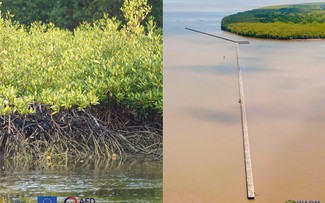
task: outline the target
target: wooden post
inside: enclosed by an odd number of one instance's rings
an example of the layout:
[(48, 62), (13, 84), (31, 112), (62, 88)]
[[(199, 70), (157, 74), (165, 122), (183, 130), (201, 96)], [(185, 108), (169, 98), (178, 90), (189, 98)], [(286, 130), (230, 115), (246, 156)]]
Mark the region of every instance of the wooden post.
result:
[(242, 129), (244, 153), (246, 178), (247, 191), (247, 195), (248, 199), (254, 199), (255, 197), (254, 184), (253, 180), (253, 176), (251, 162), (250, 150), (248, 134), (248, 130), (246, 113), (245, 102), (243, 84), (241, 71), (239, 61), (239, 45), (240, 44), (236, 43), (236, 47), (237, 67), (238, 78), (239, 92), (239, 100), (241, 112)]

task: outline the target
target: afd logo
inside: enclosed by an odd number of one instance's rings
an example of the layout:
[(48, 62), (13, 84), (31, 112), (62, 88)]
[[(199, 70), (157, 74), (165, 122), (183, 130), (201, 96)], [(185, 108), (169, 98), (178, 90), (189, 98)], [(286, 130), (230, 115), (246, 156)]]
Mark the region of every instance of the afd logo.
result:
[(94, 203), (96, 202), (94, 198), (83, 198), (83, 199), (81, 198), (79, 202), (78, 202), (77, 198), (73, 196), (71, 196), (67, 197), (64, 201), (64, 203)]
[(301, 201), (297, 200), (299, 201), (289, 200), (284, 203), (321, 203), (321, 201), (305, 201), (299, 200)]

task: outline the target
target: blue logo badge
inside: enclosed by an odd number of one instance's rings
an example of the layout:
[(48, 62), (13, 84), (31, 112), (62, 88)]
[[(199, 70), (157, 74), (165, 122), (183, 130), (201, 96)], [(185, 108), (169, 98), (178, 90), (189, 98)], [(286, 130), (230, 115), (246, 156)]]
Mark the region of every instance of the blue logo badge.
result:
[(57, 197), (55, 196), (38, 196), (38, 203), (57, 203)]

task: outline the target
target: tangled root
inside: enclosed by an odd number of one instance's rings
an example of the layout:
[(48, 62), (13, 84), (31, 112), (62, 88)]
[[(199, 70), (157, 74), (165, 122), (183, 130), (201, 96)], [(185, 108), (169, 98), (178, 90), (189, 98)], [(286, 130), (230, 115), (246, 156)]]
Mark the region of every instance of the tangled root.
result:
[(121, 109), (107, 105), (101, 105), (95, 106), (79, 111), (75, 107), (68, 110), (62, 110), (55, 115), (51, 115), (51, 111), (44, 105), (38, 105), (36, 114), (30, 115), (23, 115), (13, 114), (6, 116), (0, 116), (0, 154), (5, 157), (13, 157), (25, 159), (43, 158), (47, 156), (54, 157), (64, 157), (69, 156), (84, 157), (89, 155), (98, 157), (103, 156), (107, 157), (118, 156), (124, 156), (138, 154), (160, 158), (162, 157), (162, 116), (157, 114), (148, 122), (138, 120), (132, 111), (121, 111)]

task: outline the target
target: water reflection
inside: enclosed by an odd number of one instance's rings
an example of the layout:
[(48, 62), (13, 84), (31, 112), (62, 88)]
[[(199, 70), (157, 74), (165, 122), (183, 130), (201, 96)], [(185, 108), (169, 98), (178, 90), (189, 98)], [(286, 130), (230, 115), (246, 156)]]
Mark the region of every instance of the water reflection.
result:
[(215, 109), (199, 108), (186, 108), (188, 109), (184, 109), (184, 111), (188, 112), (189, 117), (193, 117), (199, 120), (205, 120), (209, 122), (215, 122), (226, 123), (230, 124), (233, 123), (237, 122), (236, 123), (240, 121), (237, 115), (235, 114), (231, 114), (230, 112), (226, 112), (216, 111)]
[(186, 66), (174, 67), (176, 68), (171, 71), (193, 72), (198, 73), (210, 74), (211, 73), (225, 75), (232, 75), (236, 72), (235, 71), (233, 66), (225, 65), (215, 66), (217, 65), (206, 65), (204, 66)]
[[(234, 65), (226, 64), (222, 65), (213, 65), (193, 66), (183, 66), (175, 67), (172, 71), (191, 72), (209, 74), (213, 74), (224, 75), (233, 77), (237, 73)], [(262, 71), (272, 71), (272, 69), (260, 66), (247, 66), (244, 68), (242, 68), (242, 72), (247, 73), (254, 73)], [(257, 60), (252, 58), (248, 58), (247, 61), (251, 60), (255, 62)]]
[(162, 202), (162, 163), (142, 158), (112, 159), (88, 159), (70, 160), (66, 163), (53, 163), (49, 165), (36, 162), (32, 163), (16, 163), (12, 160), (2, 160), (0, 163), (1, 172), (0, 173), (0, 202), (6, 202), (6, 199), (16, 200), (17, 199), (27, 202), (35, 202), (38, 196), (58, 196), (58, 201), (63, 201), (65, 197), (72, 195), (78, 198), (87, 197), (95, 198), (97, 202)]

